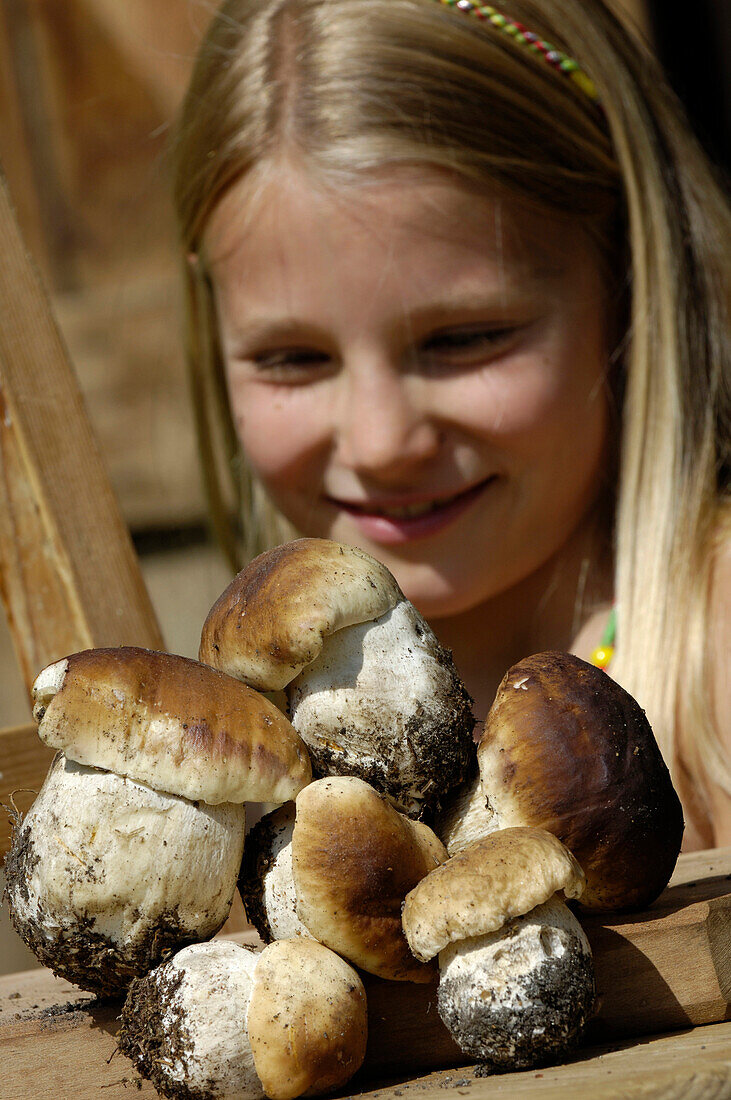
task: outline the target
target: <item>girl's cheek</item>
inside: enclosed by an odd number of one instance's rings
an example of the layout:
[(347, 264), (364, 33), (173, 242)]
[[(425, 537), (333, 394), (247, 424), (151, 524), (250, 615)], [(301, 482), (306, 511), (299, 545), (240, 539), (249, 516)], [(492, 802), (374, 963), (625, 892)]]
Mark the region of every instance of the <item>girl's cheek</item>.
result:
[(545, 435), (581, 430), (581, 426), (594, 421), (603, 408), (606, 397), (601, 381), (604, 357), (601, 349), (582, 341), (564, 340), (526, 352), (472, 374), (467, 373), (444, 384), (436, 402), (447, 416), (460, 423), (466, 430), (482, 437), (513, 444), (528, 433), (535, 439), (535, 433)]
[(252, 384), (237, 386), (231, 393), (232, 407), (239, 440), (249, 462), (262, 478), (273, 480), (290, 477), (293, 472), (304, 473), (307, 465), (327, 442), (327, 430), (322, 413), (307, 387), (274, 387)]
[(527, 431), (546, 426), (548, 420), (556, 410), (565, 406), (565, 394), (555, 372), (550, 369), (543, 369), (533, 361), (524, 363), (515, 362), (505, 367), (485, 370), (474, 375), (452, 380), (451, 384), (443, 386), (436, 402), (446, 417), (459, 424), (472, 434), (506, 441)]

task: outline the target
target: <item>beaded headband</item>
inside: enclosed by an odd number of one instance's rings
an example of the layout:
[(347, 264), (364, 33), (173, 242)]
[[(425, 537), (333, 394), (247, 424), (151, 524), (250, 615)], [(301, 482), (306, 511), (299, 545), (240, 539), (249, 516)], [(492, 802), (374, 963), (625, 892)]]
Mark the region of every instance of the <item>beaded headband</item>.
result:
[(444, 6), (456, 8), (482, 21), (491, 23), (495, 28), (509, 36), (518, 44), (541, 56), (555, 69), (571, 79), (591, 101), (599, 105), (600, 99), (596, 86), (589, 76), (584, 72), (576, 61), (551, 45), (529, 30), (521, 23), (506, 16), (490, 5), (478, 3), (473, 0), (436, 0)]

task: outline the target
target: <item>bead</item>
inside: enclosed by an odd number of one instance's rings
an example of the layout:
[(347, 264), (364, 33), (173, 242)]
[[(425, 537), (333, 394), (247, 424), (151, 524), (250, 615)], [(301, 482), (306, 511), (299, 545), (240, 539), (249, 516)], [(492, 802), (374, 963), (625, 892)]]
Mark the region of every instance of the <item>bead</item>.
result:
[(601, 669), (605, 669), (610, 664), (614, 654), (614, 648), (611, 646), (599, 646), (591, 653), (591, 663)]
[(572, 79), (586, 96), (600, 104), (600, 99), (598, 90), (595, 84), (587, 74), (580, 69), (569, 74)]
[(577, 62), (541, 39), (535, 32), (530, 31), (520, 22), (508, 18), (491, 5), (484, 5), (475, 0), (438, 0), (443, 6), (454, 7), (481, 20), (486, 20), (502, 32), (510, 35), (516, 43), (536, 53), (541, 53), (550, 64), (570, 77), (583, 94), (593, 101), (601, 108), (601, 103), (597, 88), (591, 79), (581, 68)]

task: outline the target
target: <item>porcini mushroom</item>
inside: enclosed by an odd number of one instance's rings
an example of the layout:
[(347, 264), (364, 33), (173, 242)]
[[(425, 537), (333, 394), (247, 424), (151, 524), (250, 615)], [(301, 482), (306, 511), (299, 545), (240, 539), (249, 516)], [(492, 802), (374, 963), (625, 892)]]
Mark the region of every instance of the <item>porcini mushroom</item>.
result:
[(33, 686), (34, 712), (42, 741), (61, 749), (33, 806), (15, 833), (7, 862), (7, 892), (12, 920), (18, 932), (45, 965), (84, 988), (107, 994), (123, 990), (134, 976), (147, 972), (168, 951), (215, 934), (228, 915), (243, 851), (246, 801), (291, 799), (311, 776), (306, 750), (285, 717), (269, 701), (235, 680), (191, 660), (162, 653), (125, 648), (77, 653), (44, 669)]
[(297, 898), (292, 867), (292, 838), (295, 821), (295, 803), (290, 801), (263, 816), (253, 827), (248, 835), (239, 877), (239, 891), (249, 920), (257, 930), (264, 943), (301, 936), (313, 938), (297, 914)]
[(286, 690), (293, 724), (308, 745), (316, 774), (358, 775), (384, 794), (403, 812), (418, 818), (461, 781), (474, 757), (472, 703), (455, 669), (450, 653), (440, 645), (428, 624), (404, 596), (389, 570), (361, 550), (322, 539), (299, 539), (260, 556), (238, 575), (212, 608), (203, 629), (199, 658), (262, 691)]
[(311, 936), (367, 972), (389, 980), (429, 982), (435, 977), (434, 968), (416, 961), (408, 948), (401, 925), (401, 907), (408, 891), (448, 856), (446, 850), (429, 827), (402, 815), (369, 785), (357, 777), (330, 777), (313, 782), (297, 796), (295, 819), (284, 807), (256, 825), (247, 842), (240, 889), (249, 916), (265, 941), (283, 933)]
[(437, 1002), (439, 1015), (463, 1051), (479, 1061), (503, 1068), (525, 1068), (558, 1058), (577, 1044), (594, 1006), (595, 986), (590, 947), (581, 926), (562, 899), (580, 896), (585, 880), (578, 863), (557, 838), (544, 830), (517, 828), (497, 832), (471, 844), (427, 876), (407, 896), (403, 910), (403, 927), (414, 956), (425, 961), (439, 954), (440, 975)]
[(568, 653), (548, 652), (529, 657), (512, 667), (501, 682), (478, 745), (479, 779), (446, 809), (434, 827), (452, 854), (471, 839), (513, 826), (543, 827), (558, 836), (579, 861), (588, 881), (580, 905), (591, 910), (617, 910), (649, 906), (667, 884), (679, 853), (683, 830), (683, 810), (645, 714), (633, 697), (601, 670)]
[(221, 940), (188, 947), (131, 985), (122, 1014), (118, 1047), (161, 1094), (180, 1100), (225, 1098), (229, 1100), (290, 1100), (301, 1095), (317, 1095), (344, 1084), (363, 1063), (367, 1034), (366, 996), (358, 974), (340, 958), (315, 941), (280, 941), (258, 952)]

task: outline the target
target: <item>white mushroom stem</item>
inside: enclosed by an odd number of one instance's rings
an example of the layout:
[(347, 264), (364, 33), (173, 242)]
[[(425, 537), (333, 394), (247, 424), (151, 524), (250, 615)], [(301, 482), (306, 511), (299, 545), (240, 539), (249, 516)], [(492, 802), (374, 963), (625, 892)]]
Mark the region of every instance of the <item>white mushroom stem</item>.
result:
[(345, 628), (327, 638), (320, 654), (288, 687), (293, 725), (309, 747), (316, 773), (323, 774), (352, 774), (364, 779), (391, 800), (401, 811), (417, 817), (423, 806), (437, 801), (462, 778), (472, 753), (470, 702), (449, 658), (420, 614), (408, 601), (402, 601), (378, 619)]
[(132, 986), (123, 1013), (119, 1047), (164, 1096), (202, 1096), (232, 1100), (260, 1100), (265, 1094), (255, 1066), (248, 1034), (247, 1019), (254, 972), (260, 956), (234, 943), (219, 940), (184, 948), (172, 959)]
[(112, 773), (73, 763), (58, 755), (35, 802), (16, 833), (7, 863), (8, 897), (14, 926), (44, 964), (83, 987), (107, 994), (125, 988), (134, 975), (146, 972), (171, 948), (214, 935), (228, 915), (243, 851), (245, 824), (244, 806), (224, 803), (214, 808), (161, 792)]
[(492, 809), (482, 789), (480, 776), (478, 773), (473, 779), (450, 794), (441, 811), (436, 815), (433, 827), (435, 832), (447, 849), (451, 857), (476, 840), (481, 839), (501, 827), (499, 823), (499, 818)]
[(297, 899), (292, 866), (292, 839), (295, 821), (295, 803), (288, 803), (263, 817), (248, 836), (240, 883), (240, 889), (248, 918), (256, 927), (264, 941), (288, 939), (296, 936), (313, 937), (297, 915)]
[(453, 943), (440, 952), (439, 1014), (462, 1050), (478, 1060), (510, 1068), (525, 1067), (547, 1061), (575, 1045), (591, 1013), (595, 993), (590, 945), (580, 923), (557, 894), (553, 898), (494, 932)]

